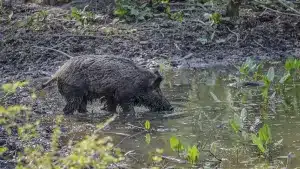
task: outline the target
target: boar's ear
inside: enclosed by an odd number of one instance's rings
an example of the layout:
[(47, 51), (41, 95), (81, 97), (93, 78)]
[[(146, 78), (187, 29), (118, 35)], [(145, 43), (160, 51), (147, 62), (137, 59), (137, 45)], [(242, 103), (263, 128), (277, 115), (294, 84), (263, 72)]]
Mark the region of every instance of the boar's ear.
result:
[(153, 72), (156, 76), (152, 82), (151, 82), (150, 86), (154, 88), (154, 89), (159, 88), (161, 83), (163, 79), (163, 78), (158, 71), (159, 70), (154, 70)]

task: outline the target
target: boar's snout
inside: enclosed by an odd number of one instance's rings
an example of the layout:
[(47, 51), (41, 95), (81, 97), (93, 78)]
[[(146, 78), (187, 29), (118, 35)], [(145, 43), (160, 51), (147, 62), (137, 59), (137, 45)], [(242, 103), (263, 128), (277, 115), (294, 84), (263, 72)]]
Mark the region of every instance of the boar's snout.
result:
[(154, 111), (173, 111), (174, 109), (168, 100), (159, 92), (159, 94), (157, 98), (156, 99), (156, 103), (152, 108), (151, 110)]
[(157, 107), (153, 108), (152, 107), (152, 111), (156, 111), (154, 112), (159, 111), (173, 111), (174, 109), (170, 104), (168, 105), (161, 105)]

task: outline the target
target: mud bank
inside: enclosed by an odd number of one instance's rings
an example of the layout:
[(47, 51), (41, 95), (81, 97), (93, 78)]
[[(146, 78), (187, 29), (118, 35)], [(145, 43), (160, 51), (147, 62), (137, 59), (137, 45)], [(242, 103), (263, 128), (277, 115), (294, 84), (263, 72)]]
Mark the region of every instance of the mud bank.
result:
[[(157, 17), (145, 22), (127, 24), (120, 22), (116, 22), (108, 15), (99, 15), (97, 21), (91, 25), (83, 28), (75, 21), (67, 18), (71, 11), (59, 8), (44, 7), (33, 4), (26, 5), (15, 6), (10, 10), (6, 10), (2, 16), (0, 27), (0, 71), (1, 83), (17, 79), (46, 77), (53, 73), (68, 58), (60, 53), (46, 48), (62, 51), (72, 56), (87, 54), (104, 54), (121, 55), (134, 60), (138, 63), (145, 66), (153, 66), (161, 63), (168, 64), (176, 68), (192, 68), (223, 67), (240, 64), (248, 57), (252, 57), (258, 60), (280, 60), (290, 56), (300, 57), (300, 25), (299, 16), (290, 16), (265, 10), (261, 12), (243, 12), (238, 25), (228, 22), (221, 23), (214, 28), (210, 28), (205, 24), (203, 14), (208, 11), (201, 10), (186, 12), (183, 22), (172, 21), (164, 17)], [(48, 11), (47, 16), (41, 22), (34, 19), (39, 11)], [(12, 10), (13, 14), (9, 22), (7, 19)]]

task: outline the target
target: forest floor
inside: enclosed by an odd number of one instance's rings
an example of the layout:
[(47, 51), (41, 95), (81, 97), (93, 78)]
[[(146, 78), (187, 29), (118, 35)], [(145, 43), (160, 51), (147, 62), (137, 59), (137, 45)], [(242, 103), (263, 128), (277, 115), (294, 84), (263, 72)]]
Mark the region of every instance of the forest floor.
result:
[(237, 65), (243, 62), (248, 56), (258, 60), (263, 60), (267, 61), (284, 59), (289, 56), (300, 57), (300, 15), (288, 15), (266, 9), (257, 13), (250, 9), (241, 9), (241, 15), (237, 23), (223, 22), (217, 25), (210, 26), (204, 14), (213, 10), (199, 7), (185, 10), (184, 22), (170, 20), (166, 17), (155, 17), (148, 21), (131, 23), (117, 22), (107, 15), (99, 15), (95, 22), (83, 28), (76, 20), (67, 18), (72, 11), (56, 7), (41, 6), (34, 4), (18, 5), (0, 14), (0, 82), (3, 83), (14, 79), (48, 77), (69, 58), (64, 55), (48, 48), (61, 51), (71, 56), (75, 56), (87, 54), (106, 54), (121, 55), (134, 60), (139, 64), (149, 66), (162, 63), (179, 68), (203, 68), (219, 66)]

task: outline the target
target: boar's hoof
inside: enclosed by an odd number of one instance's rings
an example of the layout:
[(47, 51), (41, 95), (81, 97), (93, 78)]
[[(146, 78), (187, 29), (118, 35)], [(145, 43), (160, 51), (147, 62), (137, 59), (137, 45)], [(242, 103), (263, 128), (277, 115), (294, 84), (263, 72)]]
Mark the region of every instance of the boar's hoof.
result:
[(74, 110), (68, 110), (64, 108), (63, 111), (65, 115), (70, 115), (74, 113)]
[(88, 112), (87, 109), (78, 109), (78, 113), (84, 114)]

